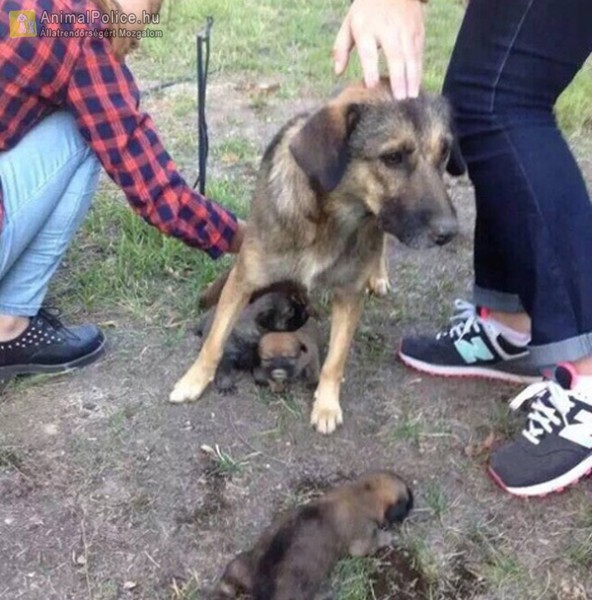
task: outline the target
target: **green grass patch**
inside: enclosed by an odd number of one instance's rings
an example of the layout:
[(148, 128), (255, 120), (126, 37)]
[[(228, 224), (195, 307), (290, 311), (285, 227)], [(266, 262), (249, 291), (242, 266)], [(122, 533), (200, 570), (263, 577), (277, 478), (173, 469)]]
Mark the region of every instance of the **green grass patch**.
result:
[(335, 570), (333, 577), (333, 585), (336, 600), (369, 600), (371, 597), (372, 582), (374, 577), (380, 566), (380, 561), (375, 558), (369, 557), (363, 557), (361, 558), (348, 558), (340, 561)]
[[(76, 314), (83, 306), (87, 311), (111, 313), (118, 310), (156, 324), (164, 324), (196, 316), (199, 291), (230, 263), (229, 257), (215, 262), (204, 253), (173, 238), (165, 236), (136, 216), (126, 203), (117, 194), (105, 189), (95, 200), (95, 206), (78, 239), (67, 256), (65, 268), (56, 282), (53, 292), (66, 312)], [(231, 180), (211, 182), (211, 195), (239, 214), (245, 214), (244, 192)]]

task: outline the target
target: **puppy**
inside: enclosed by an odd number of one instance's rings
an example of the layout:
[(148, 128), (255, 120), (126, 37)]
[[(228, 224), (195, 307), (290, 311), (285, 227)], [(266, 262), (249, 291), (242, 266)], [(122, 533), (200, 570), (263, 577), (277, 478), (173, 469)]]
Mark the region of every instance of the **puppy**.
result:
[(260, 365), (254, 373), (255, 379), (259, 384), (268, 384), (272, 392), (283, 392), (288, 384), (303, 377), (308, 385), (314, 387), (318, 382), (320, 370), (320, 332), (315, 319), (310, 317), (300, 329), (292, 332), (275, 332), (264, 334), (259, 341), (258, 354)]
[[(258, 347), (262, 336), (268, 332), (284, 332), (299, 331), (309, 318), (307, 295), (298, 286), (284, 286), (282, 291), (270, 292), (258, 297), (244, 309), (224, 347), (222, 358), (218, 365), (215, 376), (215, 385), (220, 392), (229, 392), (234, 388), (236, 377), (236, 370), (245, 370), (252, 371), (260, 366)], [(204, 338), (210, 333), (215, 312), (212, 308), (203, 318), (197, 330), (199, 336)]]
[(335, 488), (317, 500), (288, 512), (266, 529), (252, 549), (237, 556), (227, 567), (213, 594), (215, 600), (235, 598), (241, 593), (251, 594), (255, 600), (312, 600), (339, 559), (348, 556), (362, 556), (371, 554), (390, 541), (383, 528), (403, 521), (413, 507), (413, 495), (408, 486), (392, 472), (380, 471), (365, 474), (355, 481)]
[[(385, 237), (389, 233), (410, 246), (420, 248), (447, 243), (458, 232), (457, 218), (446, 189), (443, 176), (455, 147), (448, 104), (442, 97), (425, 94), (416, 99), (394, 102), (388, 80), (384, 79), (372, 89), (359, 85), (349, 86), (314, 113), (297, 116), (286, 124), (274, 138), (264, 154), (242, 248), (223, 288), (211, 332), (202, 347), (198, 359), (176, 386), (170, 396), (172, 402), (192, 401), (200, 397), (214, 377), (227, 337), (253, 292), (281, 280), (293, 280), (308, 289), (321, 288), (333, 290), (330, 344), (320, 375), (310, 422), (320, 433), (331, 434), (343, 420), (340, 402), (340, 390), (349, 349), (360, 317), (366, 289), (376, 287), (381, 291), (386, 286), (384, 257)], [(453, 161), (449, 164), (457, 171), (460, 162)]]

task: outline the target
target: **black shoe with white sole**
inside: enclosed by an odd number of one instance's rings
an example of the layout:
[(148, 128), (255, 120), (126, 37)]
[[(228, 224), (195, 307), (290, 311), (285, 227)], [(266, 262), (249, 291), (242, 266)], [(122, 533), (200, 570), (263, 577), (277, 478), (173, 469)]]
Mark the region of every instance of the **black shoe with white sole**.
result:
[(55, 374), (62, 373), (91, 364), (103, 354), (105, 339), (99, 328), (93, 325), (65, 327), (56, 315), (42, 309), (20, 336), (7, 342), (0, 343), (0, 380), (8, 380), (19, 375), (38, 374)]
[(495, 481), (509, 493), (519, 496), (543, 496), (549, 493), (561, 491), (592, 471), (592, 392), (577, 386), (577, 375), (572, 365), (565, 364), (557, 366), (553, 379), (531, 385), (515, 398), (510, 405), (514, 411), (525, 405), (529, 408), (526, 427), (518, 438), (494, 453), (491, 458), (489, 470)]
[(434, 336), (421, 336), (404, 338), (398, 353), (402, 362), (413, 369), (433, 375), (452, 377), (479, 377), (517, 383), (532, 383), (541, 380), (540, 372), (530, 363), (530, 353), (527, 346), (518, 346), (511, 343), (498, 331), (494, 324), (480, 315), (475, 306), (465, 301), (456, 299), (451, 329), (439, 333)]

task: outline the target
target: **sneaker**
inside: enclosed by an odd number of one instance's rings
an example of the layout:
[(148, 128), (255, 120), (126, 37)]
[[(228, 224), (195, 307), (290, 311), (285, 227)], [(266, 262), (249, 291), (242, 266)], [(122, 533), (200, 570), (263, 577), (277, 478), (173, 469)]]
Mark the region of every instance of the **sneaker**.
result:
[(0, 380), (8, 380), (16, 376), (30, 374), (52, 374), (63, 373), (93, 363), (103, 354), (105, 339), (100, 329), (93, 325), (85, 325), (67, 328), (62, 324), (57, 315), (42, 309), (20, 336), (7, 342), (0, 343)]
[(554, 378), (530, 386), (515, 398), (509, 406), (515, 411), (525, 404), (529, 409), (526, 426), (519, 438), (503, 447), (492, 455), (489, 471), (494, 480), (505, 490), (517, 496), (542, 496), (552, 492), (558, 492), (573, 484), (592, 471), (592, 390), (584, 390), (577, 386), (577, 375), (572, 365), (563, 363), (555, 369)]
[(408, 337), (403, 339), (398, 355), (402, 362), (413, 369), (433, 375), (456, 377), (478, 377), (516, 383), (533, 383), (541, 380), (540, 372), (530, 363), (530, 354), (527, 346), (517, 346), (509, 342), (497, 329), (494, 323), (480, 315), (474, 305), (458, 298), (455, 302), (455, 311), (451, 319), (453, 325), (446, 331), (440, 332), (434, 337), (426, 336)]

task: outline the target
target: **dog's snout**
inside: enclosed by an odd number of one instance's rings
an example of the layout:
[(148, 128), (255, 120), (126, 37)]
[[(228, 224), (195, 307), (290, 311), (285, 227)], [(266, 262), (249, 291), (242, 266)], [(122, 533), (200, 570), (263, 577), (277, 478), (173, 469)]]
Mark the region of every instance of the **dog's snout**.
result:
[(438, 245), (444, 245), (454, 238), (458, 232), (458, 222), (456, 218), (451, 216), (447, 216), (436, 219), (432, 222), (431, 231), (431, 236), (434, 242)]

